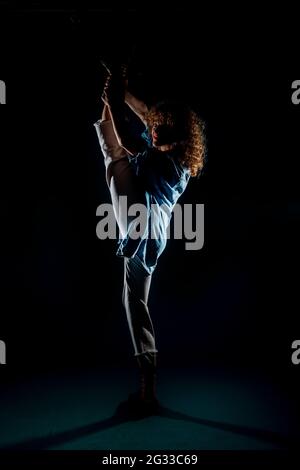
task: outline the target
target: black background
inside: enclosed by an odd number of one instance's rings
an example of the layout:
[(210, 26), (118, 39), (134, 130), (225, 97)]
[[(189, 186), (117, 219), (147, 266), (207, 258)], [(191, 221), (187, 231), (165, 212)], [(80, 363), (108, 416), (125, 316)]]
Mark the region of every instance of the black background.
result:
[[(298, 368), (291, 363), (291, 343), (300, 335), (297, 296), (298, 281), (292, 270), (298, 267), (297, 245), (298, 241), (297, 223), (300, 211), (296, 162), (299, 157), (299, 108), (291, 103), (291, 82), (297, 78), (293, 18), (275, 16), (274, 9), (267, 14), (245, 8), (218, 9), (212, 14), (187, 8), (163, 10), (150, 4), (144, 8), (100, 6), (91, 2), (84, 7), (77, 4), (36, 4), (30, 10), (16, 6), (1, 15), (1, 78), (7, 84), (7, 106), (1, 106), (1, 313), (0, 336), (7, 344), (7, 364), (5, 373), (29, 373), (70, 366), (127, 364), (133, 352), (121, 303), (122, 263), (115, 255), (115, 242), (96, 239), (96, 207), (110, 199), (105, 183), (102, 158), (93, 125), (101, 113), (100, 95), (105, 77), (100, 65), (101, 57), (117, 57), (135, 46), (130, 87), (149, 103), (167, 95), (185, 97), (200, 114), (207, 124), (208, 160), (203, 177), (191, 182), (180, 202), (205, 203), (205, 245), (201, 251), (185, 251), (184, 242), (171, 240), (154, 275), (150, 302), (162, 362), (168, 365), (210, 363), (253, 368), (289, 381), (291, 394), (297, 393)], [(283, 24), (290, 26), (283, 42)]]

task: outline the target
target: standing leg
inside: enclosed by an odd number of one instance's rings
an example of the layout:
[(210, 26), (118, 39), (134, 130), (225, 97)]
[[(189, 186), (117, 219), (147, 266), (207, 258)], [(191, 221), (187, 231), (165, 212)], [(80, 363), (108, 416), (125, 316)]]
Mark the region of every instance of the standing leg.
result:
[(154, 330), (148, 307), (148, 299), (151, 282), (151, 276), (147, 273), (138, 257), (124, 259), (124, 278), (123, 301), (127, 317), (130, 332), (140, 372), (140, 389), (137, 398), (144, 403), (151, 404), (156, 404), (155, 388), (157, 360), (157, 353)]
[(124, 279), (123, 300), (123, 304), (125, 308), (134, 349), (136, 356), (149, 352), (153, 353), (157, 352), (155, 342), (155, 338), (153, 326), (150, 316), (148, 306), (148, 299), (151, 281), (151, 275), (147, 273), (138, 257), (137, 256), (133, 258), (124, 258)]

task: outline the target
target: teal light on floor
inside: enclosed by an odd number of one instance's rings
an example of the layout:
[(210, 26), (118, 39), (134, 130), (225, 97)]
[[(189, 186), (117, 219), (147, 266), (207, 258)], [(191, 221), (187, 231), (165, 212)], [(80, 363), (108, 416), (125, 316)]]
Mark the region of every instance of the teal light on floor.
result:
[(266, 379), (214, 370), (180, 369), (159, 370), (158, 394), (162, 405), (160, 415), (137, 420), (128, 420), (115, 415), (117, 406), (136, 388), (135, 370), (112, 370), (77, 371), (47, 375), (19, 384), (12, 384), (1, 392), (0, 425), (0, 448), (85, 450), (130, 449), (142, 450), (161, 449), (236, 450), (262, 450), (285, 449), (289, 446), (291, 423), (293, 419), (287, 398)]

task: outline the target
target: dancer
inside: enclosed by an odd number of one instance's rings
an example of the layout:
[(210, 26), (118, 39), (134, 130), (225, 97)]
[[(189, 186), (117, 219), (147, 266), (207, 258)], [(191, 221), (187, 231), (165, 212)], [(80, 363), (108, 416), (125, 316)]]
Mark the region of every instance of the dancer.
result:
[[(130, 399), (149, 412), (154, 411), (158, 404), (156, 393), (157, 350), (154, 329), (148, 307), (148, 299), (152, 276), (159, 257), (165, 248), (167, 240), (167, 229), (170, 222), (173, 207), (186, 188), (190, 178), (199, 175), (204, 165), (205, 153), (205, 143), (202, 120), (188, 106), (173, 102), (163, 102), (148, 109), (146, 105), (135, 97), (128, 91), (124, 73), (120, 72), (109, 72), (102, 95), (103, 107), (102, 118), (95, 125), (104, 159), (106, 171), (106, 179), (110, 192), (113, 206), (120, 233), (117, 255), (124, 258), (124, 277), (123, 300), (135, 354), (140, 371), (140, 388), (138, 393), (131, 395)], [(140, 138), (135, 137), (124, 112), (127, 105), (141, 120), (145, 126), (145, 130)], [(146, 223), (139, 233), (135, 216), (128, 216), (128, 209), (134, 204), (142, 204), (147, 214)], [(122, 202), (127, 197), (127, 208)]]

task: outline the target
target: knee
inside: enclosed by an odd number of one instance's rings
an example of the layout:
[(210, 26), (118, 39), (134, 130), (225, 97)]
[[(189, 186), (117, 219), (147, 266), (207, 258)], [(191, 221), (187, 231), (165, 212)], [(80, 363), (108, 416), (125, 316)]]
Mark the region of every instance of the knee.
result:
[(122, 297), (122, 303), (125, 309), (142, 308), (144, 309), (147, 308), (147, 303), (143, 297), (136, 292), (125, 287), (123, 290)]

